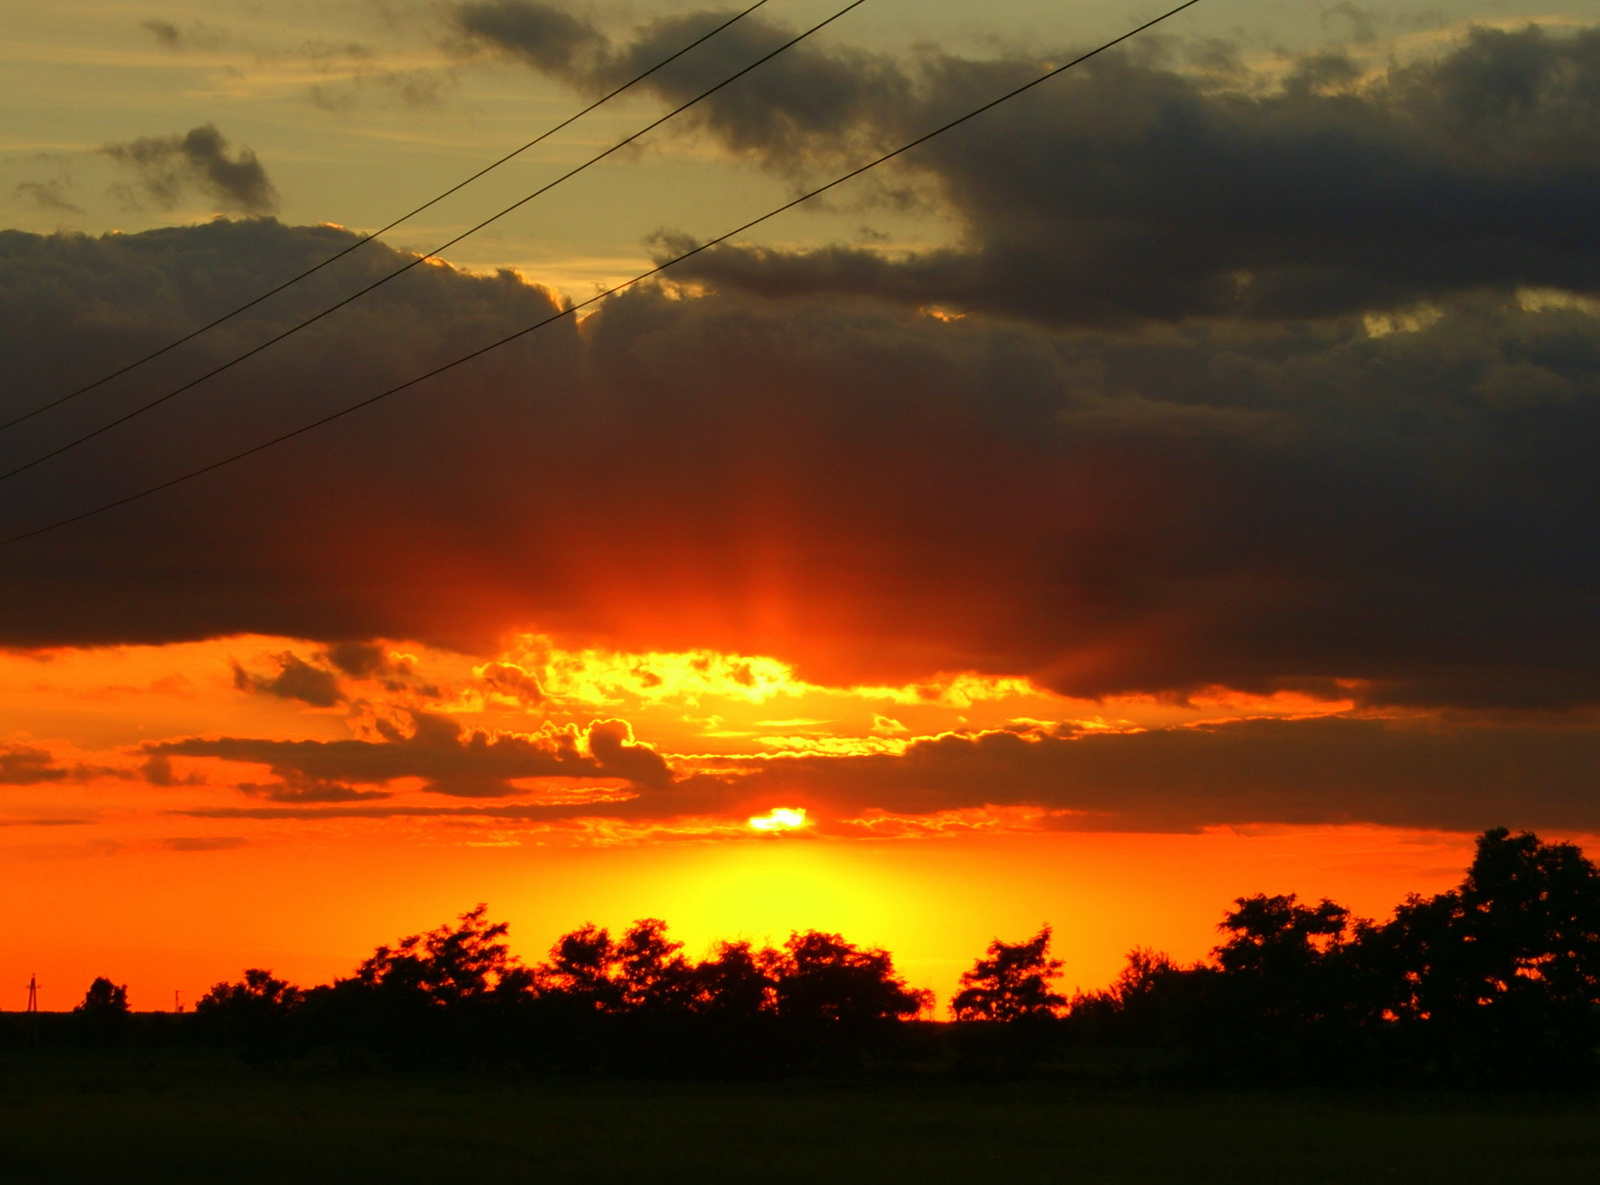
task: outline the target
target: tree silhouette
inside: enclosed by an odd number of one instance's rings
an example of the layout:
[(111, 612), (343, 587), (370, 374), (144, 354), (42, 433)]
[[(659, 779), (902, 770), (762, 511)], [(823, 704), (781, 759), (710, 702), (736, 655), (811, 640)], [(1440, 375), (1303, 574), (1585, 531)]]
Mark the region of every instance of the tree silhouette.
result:
[(635, 922), (616, 946), (617, 977), (620, 981), (622, 1004), (625, 1009), (634, 1010), (688, 1009), (693, 1005), (696, 989), (694, 970), (681, 954), (683, 944), (666, 938), (667, 923), (649, 917)]
[(1420, 1056), (1476, 1083), (1580, 1081), (1593, 1072), (1594, 1010), (1600, 1003), (1600, 871), (1572, 844), (1543, 842), (1536, 835), (1496, 828), (1479, 836), (1475, 858), (1459, 888), (1429, 899), (1411, 897), (1370, 941), (1370, 962), (1386, 971), (1391, 989), (1387, 1007), (1420, 1046)]
[(1314, 908), (1300, 904), (1295, 894), (1272, 896), (1259, 894), (1235, 899), (1236, 909), (1227, 913), (1219, 928), (1228, 931), (1232, 937), (1213, 952), (1222, 971), (1266, 977), (1279, 977), (1298, 974), (1317, 964), (1329, 951), (1343, 944), (1352, 919), (1348, 910), (1325, 898)]
[(358, 967), (355, 979), (364, 985), (393, 993), (414, 993), (435, 1006), (444, 1007), (490, 994), (506, 978), (521, 983), (520, 964), (511, 954), (504, 940), (510, 924), (487, 922), (487, 905), (482, 903), (459, 916), (458, 924), (402, 939), (395, 947), (381, 946)]
[(712, 957), (693, 968), (694, 1008), (703, 1014), (725, 1018), (749, 1018), (776, 1011), (775, 980), (768, 970), (781, 960), (781, 956), (769, 948), (757, 953), (749, 942), (719, 942)]
[(1065, 998), (1051, 990), (1051, 985), (1059, 976), (1062, 963), (1048, 954), (1052, 931), (1047, 924), (1031, 939), (1023, 943), (1009, 944), (996, 939), (989, 945), (986, 958), (978, 959), (971, 970), (961, 976), (962, 988), (951, 1001), (951, 1012), (956, 1020), (1013, 1022), (1054, 1017), (1067, 1002)]
[(1155, 1045), (1164, 1039), (1180, 1001), (1186, 997), (1199, 968), (1183, 969), (1166, 954), (1145, 947), (1136, 947), (1127, 954), (1124, 967), (1110, 987), (1102, 991), (1076, 994), (1069, 1006), (1066, 1030), (1078, 1040), (1113, 1045)]
[(82, 1001), (73, 1008), (73, 1013), (95, 1019), (126, 1017), (130, 1010), (127, 1001), (127, 985), (115, 985), (108, 977), (98, 977), (93, 980)]
[(72, 1009), (72, 1028), (74, 1039), (94, 1044), (118, 1044), (126, 1039), (130, 1020), (126, 985), (117, 985), (107, 977), (97, 977), (92, 981), (83, 1000)]
[(242, 1046), (251, 1057), (263, 1058), (284, 1051), (288, 1046), (287, 1026), (294, 1012), (304, 1000), (304, 993), (284, 980), (275, 978), (269, 970), (253, 968), (245, 971), (240, 982), (217, 982), (197, 1004), (195, 1011), (198, 1021), (224, 1040)]
[(275, 978), (269, 970), (253, 968), (246, 970), (240, 982), (220, 982), (214, 985), (196, 1005), (196, 1012), (204, 1015), (226, 1013), (237, 1015), (286, 1016), (302, 998), (300, 990), (283, 980)]
[(617, 975), (620, 962), (620, 954), (607, 929), (588, 924), (576, 930), (565, 934), (552, 946), (547, 961), (535, 969), (536, 988), (542, 996), (555, 997), (589, 1011), (614, 1012), (622, 1007), (626, 995)]
[(865, 1028), (916, 1015), (932, 1005), (932, 993), (911, 988), (895, 974), (890, 954), (880, 949), (862, 950), (835, 935), (813, 930), (791, 934), (774, 966), (776, 1013), (783, 1019), (856, 1028)]

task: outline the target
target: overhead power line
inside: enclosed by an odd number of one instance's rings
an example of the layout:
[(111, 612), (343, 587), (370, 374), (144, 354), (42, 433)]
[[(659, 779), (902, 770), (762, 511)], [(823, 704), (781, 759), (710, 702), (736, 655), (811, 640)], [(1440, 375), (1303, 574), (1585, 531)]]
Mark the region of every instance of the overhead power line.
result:
[(0, 474), (1, 483), (67, 452), (151, 410), (285, 340), (420, 265), (617, 152), (862, 5), (866, 0), (854, 1), (704, 91), (515, 202), (425, 254), (414, 257), (401, 266), (315, 314), (296, 323), (250, 349), (151, 400), (59, 446)]
[(1201, 1), (1189, 0), (989, 101), (741, 225), (592, 296), (404, 382), (258, 444), (139, 491), (0, 541), (0, 547), (10, 546), (124, 506), (215, 471), (303, 435), (409, 389), (522, 338), (550, 324), (575, 315), (579, 311), (727, 241), (870, 170), (876, 168), (1148, 30)]
[(770, 0), (758, 0), (641, 73), (628, 80), (534, 138), (384, 226), (360, 237), (342, 249), (217, 318), (114, 370), (93, 381), (0, 424), (3, 431), (90, 392), (163, 356), (315, 274), (338, 260), (427, 210), (546, 140), (648, 78), (698, 46), (765, 5)]

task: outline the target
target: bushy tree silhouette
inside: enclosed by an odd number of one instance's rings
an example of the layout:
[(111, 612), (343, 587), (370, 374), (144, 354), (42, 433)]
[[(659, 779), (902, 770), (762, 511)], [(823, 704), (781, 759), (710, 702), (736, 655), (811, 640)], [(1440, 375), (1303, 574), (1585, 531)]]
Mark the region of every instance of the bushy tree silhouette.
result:
[(126, 985), (117, 985), (107, 977), (98, 977), (93, 980), (84, 997), (72, 1010), (72, 1039), (93, 1044), (119, 1044), (127, 1039), (130, 1017)]
[(487, 905), (481, 903), (460, 916), (457, 924), (402, 939), (395, 947), (381, 946), (357, 968), (355, 979), (363, 985), (380, 991), (415, 994), (432, 1006), (445, 1007), (489, 995), (503, 980), (522, 981), (520, 962), (511, 955), (504, 939), (510, 924), (487, 922)]
[(1576, 847), (1498, 828), (1479, 836), (1475, 857), (1460, 887), (1432, 897), (1412, 896), (1382, 925), (1358, 919), (1330, 900), (1307, 906), (1291, 895), (1240, 897), (1219, 927), (1228, 935), (1207, 964), (1184, 970), (1132, 956), (1124, 979), (1110, 991), (1074, 1000), (1067, 1030), (1079, 1039), (1161, 1041), (1177, 1065), (1207, 1077), (1275, 1081), (1437, 1082), (1478, 1087), (1569, 1087), (1596, 1079), (1597, 1011), (1600, 1007), (1600, 872)]
[(711, 958), (700, 963), (693, 970), (695, 1009), (703, 1014), (728, 1018), (751, 1018), (776, 1012), (776, 983), (771, 972), (782, 958), (769, 948), (758, 953), (748, 941), (718, 943)]
[(696, 987), (694, 969), (682, 955), (683, 944), (666, 938), (667, 923), (651, 918), (635, 922), (617, 945), (618, 972), (624, 1009), (636, 1010), (691, 1009), (695, 1003)]
[(588, 924), (559, 938), (550, 950), (548, 960), (534, 969), (534, 981), (538, 992), (545, 997), (555, 997), (589, 1011), (613, 1013), (622, 1007), (626, 994), (619, 975), (621, 955), (608, 930)]
[(1300, 904), (1295, 894), (1272, 896), (1261, 894), (1235, 899), (1236, 909), (1227, 913), (1219, 928), (1228, 931), (1232, 937), (1213, 951), (1222, 971), (1274, 979), (1303, 975), (1344, 943), (1351, 920), (1349, 911), (1325, 898), (1315, 908)]
[(865, 1029), (893, 1020), (914, 1016), (932, 1006), (932, 993), (911, 988), (895, 974), (891, 956), (882, 949), (860, 949), (838, 935), (812, 930), (791, 935), (771, 970), (775, 983), (775, 1000), (778, 1016), (788, 1020)]
[(1068, 1000), (1052, 990), (1051, 985), (1060, 975), (1061, 961), (1051, 957), (1049, 952), (1052, 930), (1047, 924), (1031, 939), (1023, 943), (1009, 944), (996, 939), (988, 946), (986, 958), (977, 959), (973, 968), (961, 976), (962, 989), (951, 1000), (951, 1011), (956, 1020), (978, 1020), (1008, 1022), (1035, 1021), (1054, 1017)]
[(254, 968), (244, 971), (241, 981), (216, 983), (195, 1006), (197, 1020), (216, 1038), (240, 1047), (252, 1058), (261, 1059), (283, 1055), (291, 1049), (289, 1027), (290, 1019), (304, 999), (304, 994), (297, 988), (264, 969)]
[(107, 977), (98, 977), (93, 980), (82, 1001), (73, 1008), (73, 1013), (92, 1018), (122, 1017), (129, 1013), (126, 985), (117, 985)]
[(1385, 971), (1390, 991), (1384, 1004), (1410, 1038), (1411, 1050), (1435, 1070), (1480, 1084), (1574, 1082), (1590, 1074), (1594, 1057), (1594, 1009), (1600, 1005), (1600, 872), (1573, 844), (1543, 842), (1536, 835), (1497, 828), (1481, 836), (1465, 881), (1455, 890), (1428, 899), (1411, 897), (1370, 941), (1369, 962)]
[(245, 971), (239, 982), (220, 982), (214, 985), (196, 1005), (196, 1012), (202, 1015), (222, 1015), (275, 1017), (287, 1015), (302, 998), (301, 990), (274, 976), (269, 970), (254, 968)]

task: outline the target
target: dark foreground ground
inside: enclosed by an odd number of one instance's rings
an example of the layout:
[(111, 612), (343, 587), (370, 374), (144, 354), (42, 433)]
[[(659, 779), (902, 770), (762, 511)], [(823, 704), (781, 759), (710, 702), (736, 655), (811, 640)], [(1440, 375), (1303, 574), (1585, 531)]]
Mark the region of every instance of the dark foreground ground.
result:
[(176, 1050), (0, 1054), (0, 1182), (545, 1182), (592, 1181), (933, 1182), (1551, 1182), (1600, 1180), (1600, 1101), (1446, 1096), (1294, 1095), (1152, 1092), (1048, 1082), (970, 1085), (936, 1083), (703, 1085), (537, 1081), (505, 1077), (249, 1067), (224, 1054)]

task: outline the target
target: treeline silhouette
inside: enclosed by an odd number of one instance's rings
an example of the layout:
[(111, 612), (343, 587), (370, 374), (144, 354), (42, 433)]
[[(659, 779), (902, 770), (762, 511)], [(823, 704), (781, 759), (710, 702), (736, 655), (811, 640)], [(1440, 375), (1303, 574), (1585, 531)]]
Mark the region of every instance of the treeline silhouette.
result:
[(831, 933), (796, 932), (779, 948), (724, 941), (700, 962), (688, 959), (660, 920), (645, 918), (617, 937), (591, 924), (561, 937), (543, 961), (530, 966), (509, 953), (506, 923), (491, 922), (481, 904), (450, 925), (379, 948), (346, 979), (302, 990), (258, 968), (212, 988), (191, 1014), (129, 1014), (125, 988), (98, 978), (72, 1016), (47, 1018), (60, 1041), (93, 1044), (141, 1039), (230, 1046), (259, 1061), (332, 1055), (397, 1065), (508, 1065), (543, 1071), (686, 1077), (756, 1077), (875, 1069), (944, 1070), (971, 1077), (1061, 1072), (1075, 1066), (1224, 1084), (1435, 1085), (1493, 1088), (1572, 1089), (1594, 1085), (1600, 1065), (1600, 873), (1577, 847), (1503, 829), (1483, 833), (1464, 881), (1449, 893), (1406, 899), (1387, 923), (1359, 919), (1330, 900), (1304, 904), (1293, 895), (1239, 897), (1220, 925), (1224, 938), (1205, 961), (1183, 967), (1161, 953), (1136, 948), (1109, 989), (1065, 998), (1054, 989), (1063, 964), (1051, 955), (1049, 926), (1019, 944), (995, 940), (965, 975), (949, 1006), (952, 1024), (928, 1024), (933, 995), (908, 987), (885, 950), (860, 948)]

